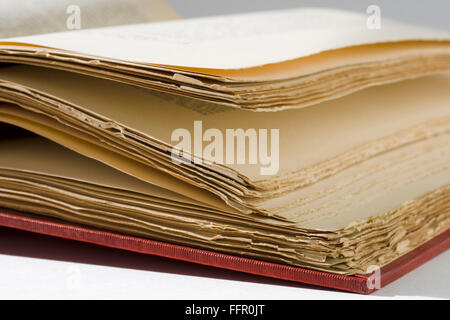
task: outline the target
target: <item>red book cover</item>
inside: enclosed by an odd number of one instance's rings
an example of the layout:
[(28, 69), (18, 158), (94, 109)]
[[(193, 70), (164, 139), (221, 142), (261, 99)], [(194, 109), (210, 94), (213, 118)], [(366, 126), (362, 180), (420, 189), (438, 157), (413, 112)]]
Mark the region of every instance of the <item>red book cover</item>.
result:
[(0, 209), (0, 226), (8, 227), (62, 238), (69, 239), (146, 254), (155, 255), (221, 268), (303, 283), (363, 294), (368, 294), (388, 284), (414, 269), (450, 247), (450, 229), (412, 251), (395, 260), (372, 274), (347, 276), (253, 259), (168, 243), (101, 230), (88, 227), (74, 225), (64, 222), (50, 221), (40, 217), (11, 211), (4, 209)]

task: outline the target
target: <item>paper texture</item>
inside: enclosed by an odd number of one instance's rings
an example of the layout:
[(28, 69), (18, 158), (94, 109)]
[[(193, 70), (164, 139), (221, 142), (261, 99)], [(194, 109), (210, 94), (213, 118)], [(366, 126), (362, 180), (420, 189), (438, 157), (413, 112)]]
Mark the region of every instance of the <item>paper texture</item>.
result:
[[(2, 141), (0, 163), (0, 205), (74, 222), (155, 239), (249, 256), (343, 274), (364, 273), (365, 267), (375, 262), (382, 265), (421, 244), (432, 236), (441, 233), (450, 222), (445, 213), (438, 214), (433, 208), (445, 206), (449, 188), (442, 188), (401, 206), (384, 217), (384, 225), (381, 218), (365, 221), (367, 227), (360, 224), (356, 232), (350, 228), (342, 229), (332, 233), (307, 232), (299, 229), (295, 232), (289, 227), (278, 226), (268, 219), (232, 215), (203, 206), (196, 202), (158, 188), (153, 187), (115, 171), (95, 161), (77, 155), (55, 144), (35, 136), (21, 136)], [(401, 220), (407, 211), (409, 222)], [(415, 218), (419, 209), (422, 219)]]
[(300, 58), (328, 50), (372, 43), (414, 40), (448, 40), (449, 33), (414, 27), (383, 19), (383, 27), (379, 30), (371, 30), (367, 28), (367, 17), (361, 14), (329, 9), (299, 9), (286, 11), (254, 13), (230, 16), (206, 18), (106, 28), (8, 39), (11, 42), (18, 42), (77, 52), (89, 55), (136, 62), (188, 67), (222, 69), (241, 69)]
[(448, 33), (408, 25), (383, 19), (383, 28), (374, 30), (367, 27), (367, 16), (355, 13), (328, 9), (298, 9), (293, 10), (119, 26), (5, 39), (0, 42), (0, 62), (31, 64), (72, 71), (142, 87), (236, 108), (254, 111), (276, 111), (303, 107), (338, 98), (371, 86), (404, 80), (450, 70), (450, 38)]
[[(136, 162), (157, 171), (133, 169), (138, 163), (121, 164), (97, 151), (94, 157), (100, 157), (105, 163), (142, 179), (145, 171), (146, 181), (171, 190), (197, 197), (201, 194), (196, 189), (206, 189), (239, 212), (254, 212), (297, 223), (301, 226), (327, 230), (344, 227), (356, 219), (395, 209), (405, 198), (401, 196), (392, 197), (392, 201), (384, 201), (383, 209), (375, 202), (395, 192), (387, 188), (395, 181), (402, 184), (422, 170), (429, 161), (437, 171), (430, 176), (440, 175), (442, 179), (432, 178), (433, 187), (423, 182), (417, 196), (430, 188), (438, 188), (446, 183), (446, 169), (450, 112), (446, 88), (449, 80), (448, 75), (430, 77), (367, 90), (342, 99), (322, 104), (315, 107), (277, 113), (273, 115), (249, 113), (241, 110), (227, 111), (206, 114), (185, 106), (181, 102), (150, 92), (117, 83), (60, 71), (17, 66), (5, 68), (3, 88), (13, 97), (15, 92), (24, 92), (14, 101), (26, 107), (52, 113), (61, 123), (71, 126), (73, 135), (80, 130), (91, 137), (79, 136), (83, 140), (95, 144)], [(193, 122), (202, 120), (204, 129), (213, 128), (224, 131), (228, 128), (280, 128), (280, 172), (274, 176), (261, 176), (260, 165), (186, 164), (181, 166), (173, 163), (169, 153), (172, 147), (171, 134), (177, 127), (192, 130)], [(375, 201), (365, 210), (358, 209), (357, 203), (369, 203)], [(353, 187), (355, 193), (351, 201), (344, 197)], [(396, 163), (411, 169), (397, 172)], [(328, 205), (318, 210), (317, 205), (326, 199)], [(84, 154), (93, 157), (90, 150), (78, 149)], [(430, 150), (424, 159), (420, 156), (425, 148)], [(333, 202), (327, 195), (328, 191), (335, 194)], [(39, 81), (44, 73), (49, 81)], [(183, 185), (174, 183), (178, 179), (187, 183)], [(346, 187), (341, 195), (337, 186)], [(444, 156), (436, 158), (432, 150)], [(158, 171), (165, 172), (170, 179), (164, 177)], [(30, 118), (22, 110), (20, 116)], [(383, 183), (375, 182), (383, 175)], [(46, 120), (46, 126), (56, 126)], [(60, 139), (53, 136), (46, 135), (51, 139)], [(43, 121), (33, 116), (34, 121)], [(201, 159), (203, 154), (194, 154)], [(202, 195), (204, 201), (211, 201)], [(103, 92), (111, 92), (107, 97)], [(216, 202), (207, 203), (218, 206)], [(63, 100), (67, 107), (62, 107)]]

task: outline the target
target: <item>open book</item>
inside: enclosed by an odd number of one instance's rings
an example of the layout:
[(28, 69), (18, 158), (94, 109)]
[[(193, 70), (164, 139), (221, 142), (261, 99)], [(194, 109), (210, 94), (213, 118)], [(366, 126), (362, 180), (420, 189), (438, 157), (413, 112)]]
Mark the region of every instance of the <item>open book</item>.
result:
[(0, 133), (0, 206), (131, 235), (345, 275), (364, 274), (373, 266), (384, 266), (448, 230), (450, 223), (450, 74), (450, 34), (384, 20), (380, 30), (368, 29), (365, 15), (328, 9), (300, 9), (293, 10), (142, 24), (11, 38), (0, 41), (0, 101)]

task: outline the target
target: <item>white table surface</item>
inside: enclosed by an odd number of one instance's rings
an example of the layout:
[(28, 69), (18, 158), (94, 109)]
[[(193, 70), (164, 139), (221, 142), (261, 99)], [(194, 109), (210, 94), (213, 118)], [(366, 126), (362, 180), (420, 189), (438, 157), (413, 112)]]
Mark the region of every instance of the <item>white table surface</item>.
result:
[(256, 276), (157, 257), (139, 254), (19, 231), (0, 227), (0, 299), (369, 299), (392, 298), (450, 298), (450, 250), (446, 251), (393, 283), (368, 296), (341, 292)]

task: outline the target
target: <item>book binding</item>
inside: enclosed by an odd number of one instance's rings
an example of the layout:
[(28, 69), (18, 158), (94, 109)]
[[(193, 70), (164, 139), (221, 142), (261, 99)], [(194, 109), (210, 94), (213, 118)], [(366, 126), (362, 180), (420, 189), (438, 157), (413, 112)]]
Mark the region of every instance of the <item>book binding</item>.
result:
[(179, 245), (91, 228), (73, 225), (63, 222), (48, 221), (42, 218), (26, 216), (4, 209), (0, 209), (0, 226), (12, 228), (68, 239), (91, 243), (104, 246), (146, 254), (155, 255), (185, 261), (221, 268), (285, 280), (363, 294), (368, 294), (388, 284), (414, 269), (450, 247), (450, 229), (380, 269), (379, 282), (375, 281), (372, 274), (347, 276), (264, 261)]

